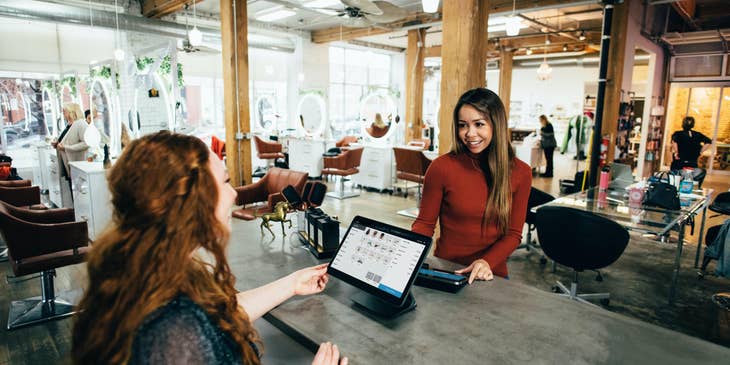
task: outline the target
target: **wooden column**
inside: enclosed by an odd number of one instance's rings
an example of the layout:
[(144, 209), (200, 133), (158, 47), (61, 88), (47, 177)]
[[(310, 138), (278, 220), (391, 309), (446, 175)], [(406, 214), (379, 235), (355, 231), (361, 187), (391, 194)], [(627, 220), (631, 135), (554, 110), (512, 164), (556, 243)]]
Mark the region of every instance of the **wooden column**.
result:
[[(614, 158), (615, 140), (617, 134), (619, 111), (621, 99), (621, 91), (624, 74), (624, 66), (627, 47), (633, 47), (626, 44), (627, 36), (626, 38), (628, 19), (628, 5), (625, 3), (615, 5), (612, 20), (611, 36), (609, 50), (609, 54), (606, 83), (605, 100), (602, 123), (601, 135), (609, 135), (609, 145), (607, 157), (607, 163), (612, 162)], [(596, 176), (596, 181), (600, 177)], [(630, 55), (633, 56), (633, 50)]]
[(453, 110), (459, 98), (465, 91), (477, 87), (484, 87), (486, 83), (486, 62), (487, 38), (488, 0), (445, 0), (442, 7), (443, 15), (443, 25), (442, 64), (441, 89), (439, 120), (439, 154), (448, 153), (452, 145), (453, 115)]
[[(226, 134), (226, 154), (228, 172), (233, 186), (244, 185), (251, 182), (252, 168), (251, 153), (249, 97), (247, 26), (247, 3), (243, 0), (220, 0), (224, 93), (224, 119)], [(239, 132), (248, 138), (236, 138)]]
[(405, 113), (406, 129), (406, 142), (420, 137), (423, 124), (423, 98), (425, 45), (426, 28), (408, 30), (408, 44), (406, 52), (406, 109)]
[(498, 93), (500, 98), (504, 104), (506, 115), (509, 120), (510, 107), (512, 74), (513, 64), (513, 51), (504, 49), (500, 51), (500, 66), (499, 87), (499, 91)]

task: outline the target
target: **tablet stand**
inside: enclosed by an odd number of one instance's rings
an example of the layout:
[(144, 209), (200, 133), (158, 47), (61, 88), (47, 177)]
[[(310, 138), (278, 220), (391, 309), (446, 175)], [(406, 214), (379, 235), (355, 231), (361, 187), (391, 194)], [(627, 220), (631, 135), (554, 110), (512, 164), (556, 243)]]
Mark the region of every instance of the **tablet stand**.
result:
[(414, 298), (410, 292), (401, 306), (398, 306), (387, 302), (377, 297), (363, 291), (359, 291), (350, 297), (352, 301), (369, 311), (379, 316), (389, 318), (395, 317), (416, 308), (416, 303)]

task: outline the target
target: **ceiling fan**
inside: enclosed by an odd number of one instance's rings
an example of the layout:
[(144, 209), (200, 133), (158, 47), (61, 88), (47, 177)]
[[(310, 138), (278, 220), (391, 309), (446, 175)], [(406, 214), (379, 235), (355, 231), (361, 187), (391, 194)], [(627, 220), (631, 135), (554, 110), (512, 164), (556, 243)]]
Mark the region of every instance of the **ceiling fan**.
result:
[(339, 0), (344, 5), (344, 9), (317, 8), (317, 10), (322, 10), (329, 14), (335, 15), (342, 18), (345, 26), (356, 27), (367, 27), (373, 25), (390, 23), (404, 18), (408, 15), (408, 11), (387, 1), (371, 0)]

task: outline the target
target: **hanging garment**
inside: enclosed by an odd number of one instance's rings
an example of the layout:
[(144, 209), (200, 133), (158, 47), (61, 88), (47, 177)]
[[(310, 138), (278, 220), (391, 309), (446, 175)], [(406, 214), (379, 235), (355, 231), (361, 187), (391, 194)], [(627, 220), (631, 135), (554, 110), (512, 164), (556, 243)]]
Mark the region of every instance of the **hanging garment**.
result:
[(587, 116), (583, 115), (579, 115), (572, 118), (569, 123), (569, 128), (563, 140), (560, 153), (566, 153), (570, 141), (573, 137), (576, 147), (576, 154), (580, 155), (584, 153), (585, 147), (589, 133), (589, 131), (592, 126), (592, 120)]
[(730, 219), (727, 219), (723, 224), (715, 240), (709, 244), (705, 251), (705, 257), (709, 257), (717, 260), (716, 275), (723, 277), (730, 278)]

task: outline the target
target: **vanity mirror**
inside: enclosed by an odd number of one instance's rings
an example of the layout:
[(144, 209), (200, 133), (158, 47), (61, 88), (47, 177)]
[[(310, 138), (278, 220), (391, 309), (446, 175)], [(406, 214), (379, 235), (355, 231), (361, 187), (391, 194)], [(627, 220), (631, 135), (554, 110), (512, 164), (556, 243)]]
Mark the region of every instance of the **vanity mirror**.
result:
[(302, 95), (298, 104), (297, 113), (297, 117), (300, 119), (298, 124), (307, 136), (321, 136), (325, 128), (326, 120), (326, 115), (325, 102), (323, 97), (317, 94), (311, 93)]
[(274, 95), (262, 95), (258, 97), (254, 106), (254, 113), (256, 124), (256, 128), (268, 134), (278, 128), (277, 124), (276, 105)]
[(385, 141), (392, 133), (395, 128), (395, 124), (398, 113), (395, 101), (388, 95), (380, 93), (374, 93), (367, 96), (361, 101), (359, 119), (362, 123), (362, 127), (365, 133), (371, 141)]
[(89, 91), (89, 101), (90, 109), (92, 113), (93, 123), (100, 135), (101, 144), (109, 144), (111, 147), (116, 139), (114, 131), (116, 130), (113, 125), (113, 121), (114, 115), (107, 81), (100, 79), (96, 79), (92, 81)]

